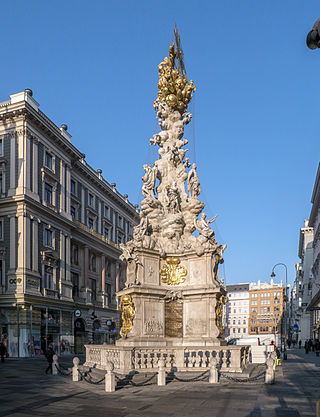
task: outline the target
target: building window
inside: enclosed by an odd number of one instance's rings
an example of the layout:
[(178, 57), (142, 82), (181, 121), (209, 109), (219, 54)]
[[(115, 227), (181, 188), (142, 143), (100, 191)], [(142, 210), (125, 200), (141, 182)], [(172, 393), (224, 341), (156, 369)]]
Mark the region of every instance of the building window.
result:
[(111, 284), (106, 283), (108, 284), (106, 284), (106, 289), (108, 301), (108, 305), (110, 305), (112, 301), (112, 289)]
[(74, 221), (76, 217), (76, 211), (74, 206), (71, 206), (70, 211), (73, 222)]
[(93, 207), (94, 205), (94, 198), (93, 194), (89, 193), (88, 198), (88, 202), (89, 206)]
[(104, 237), (105, 239), (109, 239), (110, 238), (109, 235), (109, 228), (105, 227), (104, 228)]
[(53, 234), (52, 230), (46, 229), (45, 230), (45, 246), (50, 247), (52, 248), (53, 246)]
[(3, 139), (0, 139), (0, 156), (3, 156)]
[(0, 171), (0, 194), (4, 194), (5, 192), (4, 176), (4, 172), (2, 171)]
[(93, 230), (94, 228), (94, 222), (92, 218), (90, 217), (88, 217), (88, 226), (89, 230)]
[(46, 183), (45, 182), (44, 199), (47, 203), (52, 204), (52, 198), (53, 188), (50, 184)]
[(53, 272), (53, 268), (48, 266), (46, 266), (45, 269), (45, 286), (47, 289), (54, 290)]
[(233, 328), (233, 333), (236, 333), (236, 330), (237, 329)]
[(4, 219), (2, 218), (0, 218), (0, 240), (3, 240), (4, 238)]
[(104, 208), (104, 215), (107, 219), (108, 217), (109, 219), (110, 211), (109, 207), (105, 205)]
[(72, 194), (76, 194), (76, 184), (75, 180), (72, 180), (71, 178), (71, 192)]
[(79, 297), (79, 275), (75, 273), (71, 273), (71, 278), (73, 286), (72, 291), (72, 297)]
[(233, 320), (233, 324), (235, 325), (236, 324), (236, 320)]
[(246, 333), (246, 330), (247, 329), (243, 328), (243, 333)]
[(238, 333), (240, 333), (241, 332), (241, 328), (238, 328)]
[(246, 320), (243, 320), (243, 324), (246, 325)]
[(118, 235), (117, 242), (119, 246), (122, 242), (122, 236), (120, 235)]
[(92, 301), (96, 301), (96, 281), (97, 280), (93, 279), (88, 280), (90, 281), (90, 287), (92, 294)]
[(51, 154), (47, 151), (45, 153), (45, 166), (51, 170), (52, 170), (53, 164), (53, 159)]
[(78, 255), (79, 253), (78, 246), (74, 244), (72, 245), (71, 256), (71, 260), (72, 264), (78, 265)]
[(96, 257), (93, 253), (90, 257), (89, 268), (91, 271), (96, 272)]

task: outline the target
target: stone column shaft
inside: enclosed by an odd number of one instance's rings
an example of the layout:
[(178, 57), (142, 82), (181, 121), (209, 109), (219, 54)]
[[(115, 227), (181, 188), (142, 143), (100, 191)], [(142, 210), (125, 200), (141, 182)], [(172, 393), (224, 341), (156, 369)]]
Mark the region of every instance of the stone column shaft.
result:
[(66, 239), (66, 257), (65, 261), (66, 273), (66, 281), (70, 281), (71, 279), (71, 273), (70, 269), (71, 261), (71, 241), (70, 236), (67, 236)]
[(105, 290), (105, 271), (106, 273), (105, 266), (106, 262), (105, 261), (105, 257), (106, 256), (102, 255), (101, 260), (101, 290), (104, 294)]
[(38, 179), (39, 181), (38, 174), (38, 145), (37, 141), (34, 140), (33, 143), (33, 192), (36, 194), (38, 194)]
[(34, 219), (32, 223), (32, 232), (33, 240), (32, 238), (33, 243), (33, 247), (32, 248), (33, 252), (32, 261), (33, 265), (32, 266), (33, 271), (38, 272), (39, 265), (38, 262), (38, 223), (37, 219)]
[(11, 218), (10, 216), (10, 269), (14, 270), (15, 268), (16, 270), (16, 217), (12, 216)]
[(86, 246), (84, 250), (84, 287), (87, 288), (88, 288), (88, 277), (89, 259), (89, 248)]

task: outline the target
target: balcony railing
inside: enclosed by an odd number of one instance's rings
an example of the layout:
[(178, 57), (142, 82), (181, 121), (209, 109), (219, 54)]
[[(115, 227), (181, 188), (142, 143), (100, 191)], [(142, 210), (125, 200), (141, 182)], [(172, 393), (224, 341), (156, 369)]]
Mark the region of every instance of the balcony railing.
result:
[(118, 244), (114, 243), (113, 241), (108, 238), (107, 239), (104, 235), (97, 232), (91, 228), (90, 228), (85, 224), (82, 223), (77, 220), (73, 220), (75, 224), (83, 230), (87, 232), (106, 243), (116, 248), (119, 248)]

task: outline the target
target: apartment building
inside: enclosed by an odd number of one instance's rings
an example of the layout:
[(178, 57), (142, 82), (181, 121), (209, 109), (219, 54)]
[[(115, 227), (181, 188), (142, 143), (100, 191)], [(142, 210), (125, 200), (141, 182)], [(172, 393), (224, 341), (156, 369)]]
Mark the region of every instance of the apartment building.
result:
[(249, 335), (260, 335), (273, 334), (278, 342), (279, 341), (281, 334), (284, 339), (286, 330), (283, 321), (285, 287), (281, 283), (276, 285), (271, 278), (270, 283), (261, 283), (260, 281), (250, 284), (249, 291), (249, 296), (250, 300), (249, 307)]
[(95, 170), (86, 163), (85, 157), (73, 144), (65, 123), (59, 129), (40, 109), (30, 89), (11, 95), (9, 100), (0, 104), (0, 327), (1, 339), (7, 343), (9, 355), (15, 357), (25, 357), (41, 354), (51, 343), (58, 354), (73, 352), (82, 353), (84, 343), (98, 343), (109, 342), (119, 329), (120, 319), (115, 293), (122, 287), (125, 278), (119, 255), (119, 244), (131, 239), (134, 225), (138, 222), (138, 209), (129, 202), (127, 195), (121, 195), (116, 188), (116, 184), (110, 184), (103, 178), (101, 169)]
[(292, 333), (292, 338), (297, 341), (299, 339), (303, 343), (307, 340), (313, 337), (312, 330), (312, 315), (309, 309), (307, 308), (311, 301), (312, 297), (313, 276), (312, 272), (313, 260), (313, 228), (309, 226), (309, 220), (304, 220), (304, 227), (300, 228), (299, 241), (299, 246), (298, 255), (301, 261), (296, 264), (296, 277), (292, 287), (290, 304), (291, 306), (291, 316), (290, 321)]
[(229, 285), (226, 286), (228, 301), (226, 305), (226, 318), (225, 337), (229, 339), (232, 338), (239, 338), (246, 337), (248, 334), (249, 308), (249, 283), (245, 283), (241, 284)]

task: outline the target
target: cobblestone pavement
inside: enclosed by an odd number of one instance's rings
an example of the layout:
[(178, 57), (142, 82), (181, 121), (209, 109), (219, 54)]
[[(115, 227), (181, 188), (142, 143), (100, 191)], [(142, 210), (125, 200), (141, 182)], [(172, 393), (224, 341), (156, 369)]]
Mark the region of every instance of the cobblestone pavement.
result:
[[(164, 387), (153, 385), (141, 387), (125, 387), (113, 393), (104, 393), (104, 385), (91, 385), (85, 382), (73, 383), (70, 377), (45, 375), (46, 359), (33, 359), (7, 360), (4, 364), (0, 363), (0, 416), (16, 417), (21, 416), (59, 416), (154, 417), (166, 416), (171, 417), (285, 417), (315, 417), (316, 402), (320, 397), (320, 357), (316, 357), (314, 353), (305, 354), (303, 350), (290, 349), (287, 360), (282, 367), (277, 368), (277, 380), (274, 386), (265, 385), (260, 382), (250, 383), (221, 383), (217, 385), (210, 385), (206, 382), (187, 383), (173, 382)], [(62, 366), (71, 366), (71, 357), (60, 360)]]

